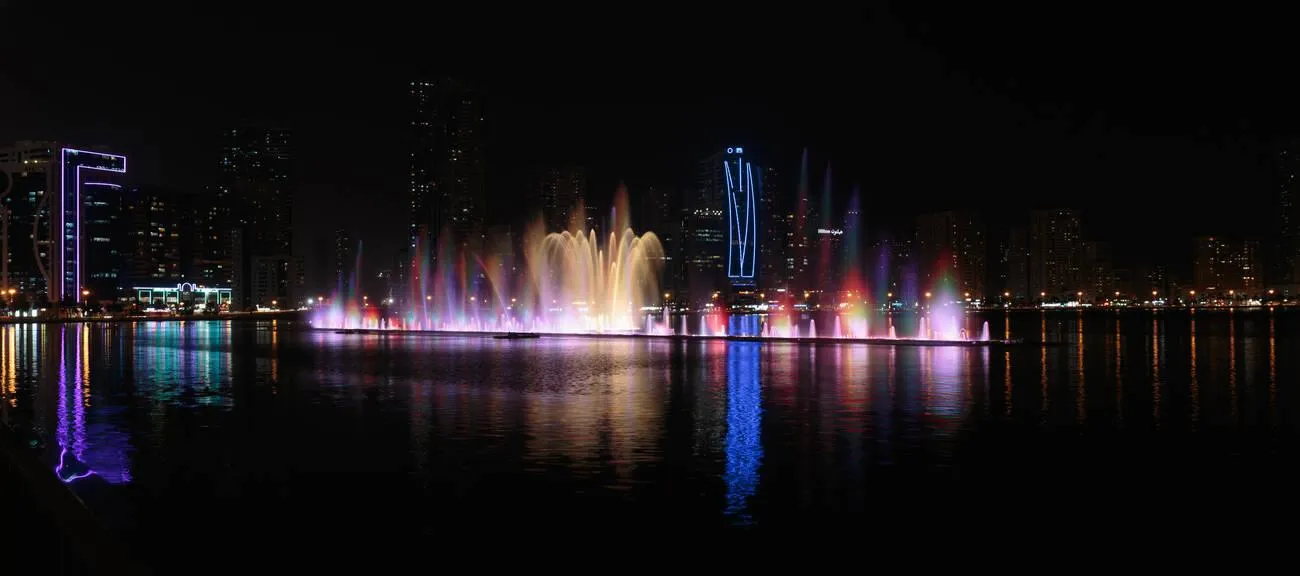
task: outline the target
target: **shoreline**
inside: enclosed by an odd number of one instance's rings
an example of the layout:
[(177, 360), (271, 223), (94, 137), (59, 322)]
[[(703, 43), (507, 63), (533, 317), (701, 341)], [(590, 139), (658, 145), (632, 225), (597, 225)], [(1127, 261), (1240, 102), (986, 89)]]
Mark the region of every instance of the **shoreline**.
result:
[(1015, 339), (955, 340), (874, 337), (854, 338), (819, 337), (784, 337), (772, 336), (766, 337), (735, 335), (691, 335), (624, 333), (572, 333), (538, 332), (475, 331), (423, 330), (356, 329), (327, 328), (310, 327), (309, 331), (334, 333), (342, 335), (422, 335), (460, 337), (475, 337), (508, 340), (531, 340), (543, 338), (632, 339), (680, 341), (715, 341), (765, 343), (823, 344), (852, 344), (933, 347), (963, 347), (972, 348), (1029, 344), (1040, 345), (1052, 345), (1052, 343), (1033, 343)]

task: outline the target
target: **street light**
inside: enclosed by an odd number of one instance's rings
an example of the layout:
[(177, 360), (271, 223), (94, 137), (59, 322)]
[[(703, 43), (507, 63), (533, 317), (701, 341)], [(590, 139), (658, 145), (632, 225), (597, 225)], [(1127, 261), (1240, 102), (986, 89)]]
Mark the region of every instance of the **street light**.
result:
[(431, 295), (426, 295), (426, 301), (431, 301), (432, 297)]
[(276, 300), (272, 300), (271, 302), (272, 306), (276, 306), (278, 305), (278, 301)]
[(82, 296), (85, 297), (89, 296), (90, 292), (88, 289), (83, 289), (82, 292)]
[(928, 291), (924, 293), (925, 298), (931, 298), (932, 294)]

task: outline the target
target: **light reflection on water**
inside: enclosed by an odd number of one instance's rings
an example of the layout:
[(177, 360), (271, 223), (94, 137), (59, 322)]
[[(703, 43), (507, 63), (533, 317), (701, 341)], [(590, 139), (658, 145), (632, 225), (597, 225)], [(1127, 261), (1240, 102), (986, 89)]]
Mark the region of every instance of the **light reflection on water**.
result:
[[(953, 485), (1013, 485), (1016, 477), (1038, 474), (1043, 456), (1067, 433), (1073, 446), (1115, 437), (1124, 441), (1052, 465), (1108, 468), (1112, 456), (1160, 447), (1212, 438), (1217, 449), (1233, 451), (1263, 435), (1287, 454), (1296, 408), (1294, 347), (1300, 330), (1300, 315), (1266, 312), (1201, 313), (1063, 314), (997, 312), (987, 316), (994, 334), (1064, 339), (1063, 345), (973, 349), (737, 342), (687, 342), (568, 338), (517, 341), (423, 335), (349, 335), (292, 330), (287, 324), (210, 322), (17, 325), (0, 326), (0, 404), (8, 421), (32, 427), (46, 440), (46, 460), (56, 467), (61, 446), (67, 448), (70, 474), (93, 469), (94, 476), (76, 481), (142, 488), (124, 492), (143, 526), (195, 526), (179, 509), (201, 509), (207, 515), (256, 514), (272, 503), (298, 512), (278, 515), (270, 526), (347, 530), (338, 523), (394, 510), (393, 530), (426, 533), (452, 518), (524, 522), (553, 512), (574, 517), (670, 518), (694, 526), (765, 528), (818, 515), (852, 517), (881, 509), (883, 493), (909, 505), (952, 498)], [(368, 497), (330, 517), (300, 510), (340, 492), (364, 492)]]

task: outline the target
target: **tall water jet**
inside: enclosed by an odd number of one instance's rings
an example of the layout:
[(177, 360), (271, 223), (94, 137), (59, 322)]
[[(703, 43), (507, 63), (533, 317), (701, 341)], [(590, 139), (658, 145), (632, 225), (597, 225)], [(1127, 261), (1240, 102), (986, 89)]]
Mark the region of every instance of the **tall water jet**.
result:
[(919, 339), (930, 339), (930, 334), (928, 328), (928, 323), (926, 317), (922, 316), (919, 321), (918, 336)]
[(836, 315), (834, 318), (832, 334), (831, 336), (835, 338), (843, 338), (844, 336), (841, 329), (841, 321), (839, 315)]
[(986, 319), (983, 323), (981, 331), (979, 338), (980, 341), (988, 341), (990, 338), (990, 332), (989, 323)]
[(888, 328), (888, 337), (891, 339), (896, 339), (897, 337), (896, 331), (894, 326), (891, 324)]
[(809, 326), (809, 338), (817, 338), (817, 334), (815, 324), (815, 319), (810, 319)]
[(689, 335), (687, 323), (687, 317), (684, 313), (681, 317), (681, 323), (680, 321), (681, 326), (679, 335), (684, 336)]

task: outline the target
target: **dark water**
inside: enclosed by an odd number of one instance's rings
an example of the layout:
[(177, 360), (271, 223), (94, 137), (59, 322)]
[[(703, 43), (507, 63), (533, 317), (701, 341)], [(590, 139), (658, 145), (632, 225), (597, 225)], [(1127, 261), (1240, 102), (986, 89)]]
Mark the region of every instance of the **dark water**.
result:
[(667, 527), (675, 533), (755, 534), (907, 524), (953, 526), (971, 518), (1090, 517), (1174, 526), (1213, 515), (1295, 510), (1300, 314), (1264, 311), (988, 314), (993, 335), (1065, 341), (1062, 345), (973, 349), (546, 338), (514, 341), (462, 337), (347, 335), (306, 331), (282, 324), (212, 322), (7, 326), (0, 329), (0, 389), (7, 419), (38, 433), (46, 460), (147, 562), (183, 562), (199, 543), (222, 542), (222, 551), (206, 564), (291, 555), (286, 540), (342, 544), (330, 554), (365, 557), (382, 545), (386, 559), (425, 554), (424, 545), (466, 535), (582, 534)]

